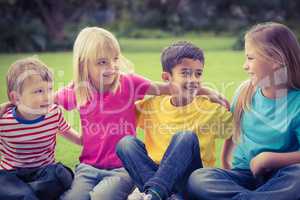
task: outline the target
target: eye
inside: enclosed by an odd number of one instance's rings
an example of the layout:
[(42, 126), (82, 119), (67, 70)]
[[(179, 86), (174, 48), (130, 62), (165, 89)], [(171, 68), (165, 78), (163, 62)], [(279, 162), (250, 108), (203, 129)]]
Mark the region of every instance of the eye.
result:
[(43, 91), (42, 89), (38, 89), (34, 91), (35, 94), (39, 94), (44, 92)]
[(254, 58), (255, 57), (247, 56), (247, 60), (253, 60)]
[(98, 60), (97, 64), (100, 65), (106, 65), (108, 63), (107, 60), (103, 59), (99, 59), (101, 60)]
[(198, 77), (202, 76), (202, 72), (196, 72), (196, 77)]
[(183, 71), (180, 73), (184, 76), (189, 76), (190, 74), (190, 72), (188, 71)]

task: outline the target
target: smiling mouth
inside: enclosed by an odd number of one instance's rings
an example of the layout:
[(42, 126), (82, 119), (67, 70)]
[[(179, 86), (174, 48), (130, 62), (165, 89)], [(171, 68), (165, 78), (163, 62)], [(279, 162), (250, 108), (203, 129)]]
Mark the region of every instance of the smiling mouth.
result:
[(109, 73), (107, 74), (103, 74), (103, 77), (109, 78), (114, 76), (116, 74), (114, 73)]
[(49, 104), (45, 104), (47, 105), (40, 105), (40, 108), (47, 108), (51, 105)]
[(185, 85), (184, 88), (185, 90), (192, 91), (197, 91), (199, 87), (198, 85)]

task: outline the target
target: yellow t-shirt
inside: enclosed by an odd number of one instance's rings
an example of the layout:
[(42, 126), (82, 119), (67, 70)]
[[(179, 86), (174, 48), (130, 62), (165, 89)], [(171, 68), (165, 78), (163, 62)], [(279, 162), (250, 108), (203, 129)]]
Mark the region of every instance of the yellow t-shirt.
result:
[(145, 145), (149, 155), (156, 163), (160, 163), (161, 160), (174, 134), (181, 131), (191, 131), (197, 134), (199, 140), (202, 162), (205, 167), (213, 167), (215, 164), (215, 138), (221, 138), (225, 139), (231, 137), (233, 126), (233, 119), (232, 114), (219, 104), (213, 103), (203, 96), (198, 96), (188, 105), (180, 107), (176, 107), (171, 104), (171, 96), (157, 96), (137, 102), (137, 125), (144, 130), (145, 136)]

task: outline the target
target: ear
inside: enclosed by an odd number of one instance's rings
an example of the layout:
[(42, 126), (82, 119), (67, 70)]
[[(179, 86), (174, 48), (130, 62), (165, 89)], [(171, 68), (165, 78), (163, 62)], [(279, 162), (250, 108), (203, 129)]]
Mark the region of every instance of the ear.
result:
[(171, 74), (168, 72), (162, 72), (161, 77), (164, 82), (167, 82), (171, 80)]
[(9, 94), (9, 98), (12, 104), (17, 105), (17, 104), (19, 101), (19, 94), (15, 91), (11, 91)]
[(272, 68), (274, 69), (272, 70), (277, 70), (283, 67), (284, 66), (278, 63), (273, 63)]

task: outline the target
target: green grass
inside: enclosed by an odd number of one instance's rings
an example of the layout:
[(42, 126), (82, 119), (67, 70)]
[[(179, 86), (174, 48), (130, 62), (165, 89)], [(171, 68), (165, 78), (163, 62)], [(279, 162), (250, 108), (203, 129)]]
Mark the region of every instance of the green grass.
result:
[[(243, 71), (242, 66), (244, 57), (242, 52), (234, 51), (230, 50), (235, 38), (227, 37), (216, 37), (212, 35), (206, 35), (197, 37), (193, 36), (188, 36), (180, 38), (154, 39), (120, 39), (121, 46), (123, 53), (128, 59), (134, 63), (135, 72), (155, 81), (160, 81), (161, 68), (160, 61), (160, 53), (163, 48), (175, 41), (182, 40), (188, 40), (193, 42), (204, 50), (205, 56), (204, 83), (212, 88), (221, 91), (230, 100), (235, 90), (242, 80), (245, 80), (246, 75)], [(8, 67), (14, 60), (28, 56), (37, 55), (48, 65), (52, 68), (55, 76), (55, 90), (72, 80), (72, 52), (59, 52), (57, 53), (4, 54), (0, 54), (0, 102), (7, 101), (6, 93), (5, 76)], [(56, 158), (72, 168), (78, 162), (78, 158), (80, 154), (81, 148), (59, 137), (57, 145)], [(75, 110), (71, 112), (65, 112), (65, 116), (70, 123), (76, 130), (80, 131), (79, 115)], [(221, 141), (219, 141), (216, 149), (218, 157), (221, 149)], [(139, 129), (138, 134), (140, 138), (143, 138), (143, 133)], [(216, 166), (220, 166), (219, 159)]]

